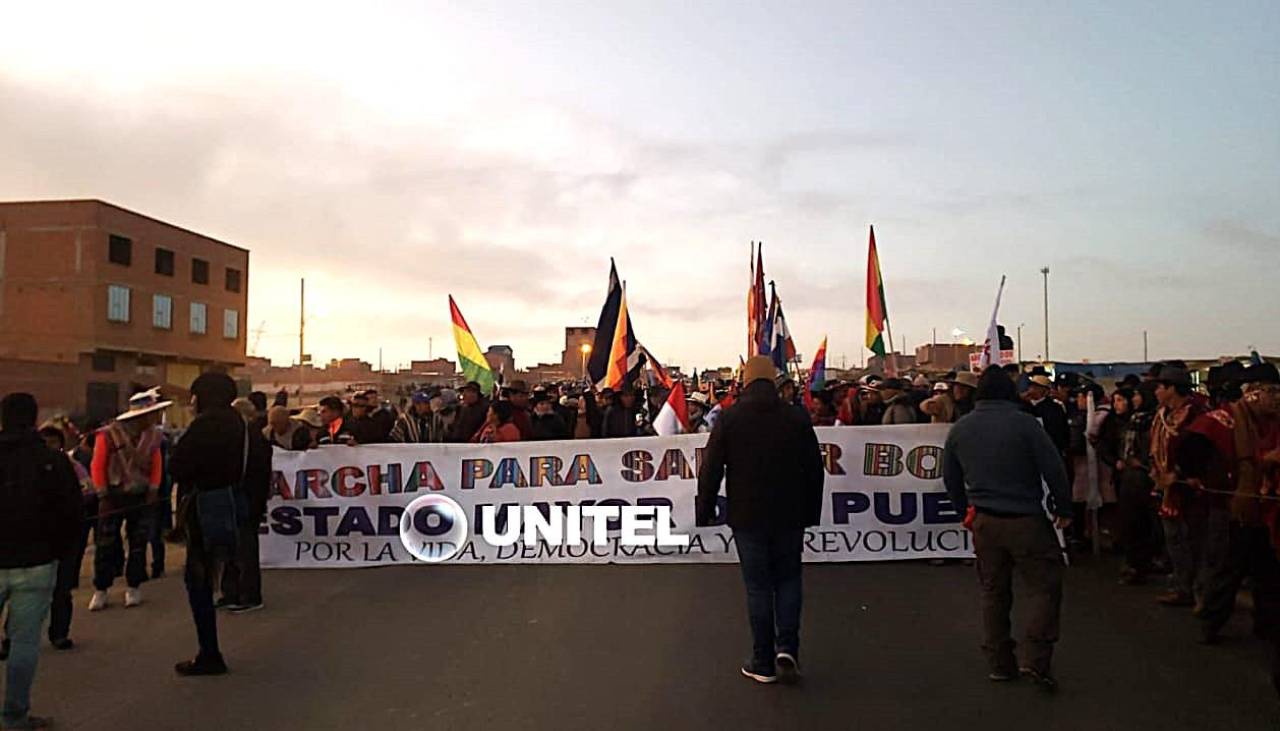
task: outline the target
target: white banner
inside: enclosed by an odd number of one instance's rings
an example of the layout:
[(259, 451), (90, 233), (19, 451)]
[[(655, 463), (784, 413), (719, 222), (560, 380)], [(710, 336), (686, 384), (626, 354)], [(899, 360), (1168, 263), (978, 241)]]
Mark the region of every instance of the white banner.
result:
[[(272, 494), (261, 538), (262, 564), (269, 567), (363, 567), (417, 562), (400, 542), (399, 521), (406, 505), (423, 494), (440, 494), (455, 500), (467, 515), (470, 531), (465, 544), (447, 563), (620, 563), (737, 561), (729, 527), (694, 527), (696, 475), (706, 434), (667, 437), (471, 445), (454, 444), (330, 446), (304, 452), (275, 451)], [(860, 561), (972, 556), (971, 541), (941, 485), (941, 456), (947, 425), (818, 428), (826, 473), (821, 523), (806, 532), (805, 561)], [(610, 544), (491, 546), (480, 536), (480, 508), (486, 505), (551, 505), (670, 505), (674, 532), (691, 536), (687, 548), (619, 546), (617, 530), (610, 530)], [(723, 488), (719, 516), (724, 519)]]

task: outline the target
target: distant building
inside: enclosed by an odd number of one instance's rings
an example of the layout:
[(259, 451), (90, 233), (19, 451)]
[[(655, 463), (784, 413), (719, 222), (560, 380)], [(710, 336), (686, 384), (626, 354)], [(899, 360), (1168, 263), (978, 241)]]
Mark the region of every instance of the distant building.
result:
[(245, 362), (249, 251), (98, 200), (57, 201), (0, 203), (0, 390), (33, 392), (46, 414), (60, 412), (102, 420), (120, 413), (133, 390), (160, 385), (184, 406), (186, 390), (202, 371), (228, 371)]
[(595, 327), (565, 327), (565, 345), (560, 366), (562, 371), (576, 379), (585, 378), (584, 367), (584, 345), (586, 349), (585, 359), (590, 360), (590, 350), (593, 346), (597, 331)]
[(429, 360), (413, 360), (410, 364), (409, 372), (413, 374), (430, 375), (447, 375), (451, 376), (457, 373), (456, 363), (446, 358), (438, 358)]
[(946, 372), (954, 369), (969, 370), (969, 355), (981, 351), (981, 346), (960, 344), (927, 344), (915, 348), (914, 366), (920, 370), (932, 372)]
[(504, 374), (506, 380), (510, 381), (514, 376), (516, 371), (513, 351), (511, 347), (504, 345), (495, 345), (488, 348), (484, 354), (485, 359), (495, 374)]
[(899, 374), (916, 368), (916, 356), (912, 355), (897, 354), (895, 353), (883, 357), (874, 355), (867, 359), (866, 372), (881, 375), (886, 374), (885, 360), (892, 357), (895, 368)]

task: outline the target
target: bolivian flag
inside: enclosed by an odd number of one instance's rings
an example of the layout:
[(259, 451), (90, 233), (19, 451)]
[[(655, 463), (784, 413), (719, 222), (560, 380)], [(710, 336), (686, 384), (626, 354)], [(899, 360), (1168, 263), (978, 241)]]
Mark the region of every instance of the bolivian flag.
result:
[(870, 231), (870, 238), (867, 269), (866, 318), (866, 347), (877, 355), (884, 357), (886, 353), (884, 334), (887, 320), (887, 308), (874, 234), (873, 226)]
[(459, 358), (459, 364), (467, 381), (476, 381), (480, 386), (483, 394), (487, 395), (492, 392), (495, 382), (495, 377), (479, 346), (477, 341), (451, 295), (449, 301), (453, 330)]

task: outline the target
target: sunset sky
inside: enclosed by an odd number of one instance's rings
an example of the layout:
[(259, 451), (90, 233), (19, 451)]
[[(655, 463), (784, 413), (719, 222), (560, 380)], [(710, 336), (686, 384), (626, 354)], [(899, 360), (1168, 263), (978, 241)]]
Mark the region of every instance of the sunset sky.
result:
[(247, 329), (264, 328), (257, 352), (285, 365), (296, 359), (298, 278), (306, 276), (309, 296), (308, 350), (319, 360), (354, 355), (392, 367), (433, 353), (454, 358), (446, 296), (454, 294), (482, 345), (511, 344), (521, 367), (559, 359), (565, 325), (595, 324), (613, 255), (625, 280), (638, 337), (659, 359), (691, 369), (736, 363), (744, 344), (749, 241), (764, 240), (767, 275), (777, 282), (799, 348), (807, 358), (825, 333), (833, 365), (857, 363), (861, 351), (867, 226), (875, 224), (893, 333), (912, 347), (959, 328), (981, 339), (1001, 274), (1009, 276), (1002, 319), (1011, 333), (1022, 322), (1025, 358), (1043, 352), (1040, 267), (1050, 266), (1051, 354), (1055, 359), (1138, 360), (1149, 329), (1152, 358), (1209, 357), (1256, 348), (1280, 355), (1280, 3), (1266, 2), (750, 3), (213, 3), (192, 12), (182, 3), (20, 3), (0, 10), (0, 200), (99, 198), (248, 248), (252, 251)]

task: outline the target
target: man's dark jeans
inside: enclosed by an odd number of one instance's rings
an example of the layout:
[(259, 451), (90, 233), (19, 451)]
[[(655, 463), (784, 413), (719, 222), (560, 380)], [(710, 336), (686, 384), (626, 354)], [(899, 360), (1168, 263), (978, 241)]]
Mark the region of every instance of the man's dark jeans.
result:
[(72, 602), (72, 590), (78, 586), (84, 556), (92, 523), (83, 521), (77, 542), (63, 559), (59, 561), (54, 589), (52, 595), (48, 633), (49, 641), (54, 641), (68, 638), (73, 615)]
[(983, 647), (992, 673), (1015, 673), (1019, 667), (1014, 652), (1016, 644), (1012, 639), (1010, 614), (1014, 603), (1013, 588), (1015, 574), (1021, 579), (1023, 592), (1020, 598), (1027, 608), (1025, 635), (1027, 645), (1022, 665), (1044, 674), (1050, 674), (1053, 649), (1058, 639), (1064, 568), (1064, 560), (1053, 527), (1045, 516), (1001, 517), (980, 512), (975, 517), (973, 532), (977, 568), (980, 583), (984, 632)]
[(753, 663), (772, 668), (776, 652), (787, 652), (799, 658), (799, 632), (802, 602), (802, 553), (804, 537), (803, 528), (771, 532), (733, 530), (747, 594), (748, 613), (753, 639)]
[(125, 494), (121, 493), (101, 502), (99, 509), (103, 516), (99, 519), (95, 533), (95, 556), (94, 587), (98, 590), (109, 589), (118, 573), (117, 557), (121, 552), (121, 528), (124, 528), (126, 546), (125, 577), (129, 587), (137, 588), (147, 580), (146, 552), (151, 535), (151, 526), (155, 511), (153, 506), (147, 504), (145, 495)]
[(262, 603), (262, 585), (259, 548), (259, 530), (262, 520), (262, 514), (252, 516), (241, 524), (238, 546), (234, 559), (226, 562), (223, 567), (221, 582), (222, 598), (234, 604), (245, 605), (256, 605)]

